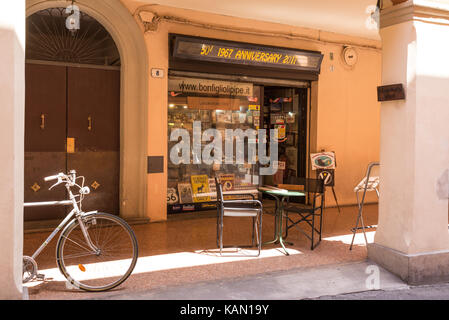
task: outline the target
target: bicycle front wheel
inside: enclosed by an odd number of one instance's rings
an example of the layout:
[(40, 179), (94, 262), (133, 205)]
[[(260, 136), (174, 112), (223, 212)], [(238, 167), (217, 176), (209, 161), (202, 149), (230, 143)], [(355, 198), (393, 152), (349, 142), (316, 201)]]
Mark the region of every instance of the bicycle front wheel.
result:
[[(81, 217), (86, 233), (85, 235), (77, 219), (73, 220), (62, 233), (58, 241), (56, 256), (59, 269), (73, 287), (88, 291), (105, 291), (116, 287), (125, 281), (131, 274), (136, 264), (138, 255), (138, 247), (136, 238), (130, 226), (123, 220), (116, 216), (104, 213), (98, 213)], [(91, 245), (88, 241), (86, 235), (90, 238)]]

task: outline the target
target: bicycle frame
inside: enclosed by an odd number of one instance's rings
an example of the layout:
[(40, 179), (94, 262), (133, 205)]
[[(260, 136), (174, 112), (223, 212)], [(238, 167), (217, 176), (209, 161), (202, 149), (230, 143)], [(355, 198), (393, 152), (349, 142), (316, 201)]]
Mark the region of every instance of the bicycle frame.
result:
[(70, 189), (71, 187), (69, 183), (66, 183), (66, 188), (69, 194), (70, 200), (44, 202), (24, 203), (24, 207), (50, 206), (61, 205), (72, 205), (73, 209), (59, 225), (41, 245), (31, 257), (32, 259), (36, 259), (39, 255), (65, 225), (75, 216), (79, 223), (84, 236), (88, 244), (93, 251), (97, 253), (99, 251), (92, 242), (83, 221), (82, 222), (82, 217), (89, 214), (98, 213), (98, 211), (93, 211), (85, 213), (81, 212), (79, 208), (75, 197)]

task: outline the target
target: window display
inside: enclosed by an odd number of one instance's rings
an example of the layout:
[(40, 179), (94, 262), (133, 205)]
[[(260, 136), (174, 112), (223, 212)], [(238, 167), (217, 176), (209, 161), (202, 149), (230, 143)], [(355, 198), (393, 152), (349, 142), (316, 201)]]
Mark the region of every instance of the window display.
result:
[[(205, 146), (218, 137), (213, 137), (208, 141), (204, 141), (204, 135), (198, 139), (201, 143), (201, 150), (194, 146), (195, 123), (201, 123), (201, 132), (203, 133), (209, 129), (217, 129), (221, 137), (221, 146), (226, 147), (225, 130), (230, 129), (234, 130), (259, 129), (260, 123), (260, 108), (261, 94), (260, 87), (253, 84), (190, 78), (171, 77), (169, 81), (168, 106), (168, 135), (169, 139), (168, 148), (169, 152), (180, 141), (169, 141), (173, 130), (184, 128), (189, 137), (191, 153), (189, 163), (174, 164), (169, 158), (168, 165), (168, 212), (173, 213), (190, 210), (194, 204), (196, 210), (211, 208), (211, 202), (216, 201), (216, 190), (214, 176), (219, 177), (224, 184), (224, 191), (240, 191), (244, 194), (248, 192), (248, 197), (239, 195), (238, 199), (249, 198), (249, 193), (257, 195), (257, 187), (254, 183), (253, 176), (258, 175), (257, 165), (249, 164), (248, 158), (247, 143), (245, 143), (244, 163), (237, 163), (235, 136), (233, 146), (232, 159), (225, 159), (225, 151), (222, 152), (221, 163), (217, 160), (212, 164), (207, 164), (203, 161)], [(211, 149), (211, 155), (216, 160), (215, 149)], [(179, 193), (175, 196), (175, 191)]]
[[(168, 161), (168, 183), (167, 196), (169, 213), (173, 213), (213, 208), (216, 196), (215, 176), (221, 180), (226, 199), (248, 199), (258, 194), (257, 186), (282, 184), (284, 179), (289, 175), (301, 177), (306, 177), (307, 161), (307, 119), (308, 93), (307, 88), (293, 88), (262, 86), (246, 83), (194, 78), (173, 77), (169, 78), (168, 106), (168, 131), (169, 141), (168, 146), (170, 157), (178, 151), (180, 161)], [(238, 145), (236, 136), (232, 141), (226, 139), (227, 129), (235, 132), (249, 129), (278, 129), (277, 139), (279, 150), (277, 166), (278, 170), (274, 175), (259, 177), (259, 166), (255, 164), (257, 159), (250, 159), (248, 144), (253, 139), (257, 140), (257, 136), (248, 136), (244, 142), (244, 155), (237, 153)], [(172, 133), (181, 128), (183, 133), (179, 139), (172, 137)], [(183, 153), (186, 149), (190, 153), (185, 157)], [(227, 148), (233, 149), (230, 157)], [(222, 148), (216, 149), (217, 144)]]

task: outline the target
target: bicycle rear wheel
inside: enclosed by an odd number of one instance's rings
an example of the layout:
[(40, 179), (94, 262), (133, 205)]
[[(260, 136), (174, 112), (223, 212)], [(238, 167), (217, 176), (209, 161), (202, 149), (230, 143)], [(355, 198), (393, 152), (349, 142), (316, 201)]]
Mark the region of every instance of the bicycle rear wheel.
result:
[(136, 264), (138, 255), (138, 247), (136, 238), (130, 226), (123, 220), (116, 216), (104, 213), (98, 213), (89, 215), (83, 217), (82, 220), (93, 244), (96, 250), (93, 250), (86, 240), (78, 220), (74, 219), (63, 231), (58, 241), (56, 256), (58, 266), (61, 272), (67, 279), (72, 286), (88, 291), (105, 291), (116, 287), (125, 281), (131, 274)]

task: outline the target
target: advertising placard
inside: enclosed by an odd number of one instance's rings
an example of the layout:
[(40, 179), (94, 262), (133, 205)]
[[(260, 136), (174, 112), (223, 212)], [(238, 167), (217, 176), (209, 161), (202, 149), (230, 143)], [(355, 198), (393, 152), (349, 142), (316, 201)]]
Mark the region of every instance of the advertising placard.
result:
[(311, 154), (311, 158), (312, 170), (325, 169), (335, 169), (335, 153), (333, 152), (319, 152), (321, 153), (317, 153)]
[(181, 204), (190, 203), (194, 202), (193, 201), (192, 194), (192, 188), (190, 183), (179, 183), (178, 185), (178, 189), (180, 201)]
[(192, 176), (191, 177), (191, 182), (194, 202), (206, 202), (211, 201), (211, 200), (210, 196), (201, 196), (197, 194), (207, 193), (210, 192), (209, 187), (209, 177), (206, 175), (194, 175)]

